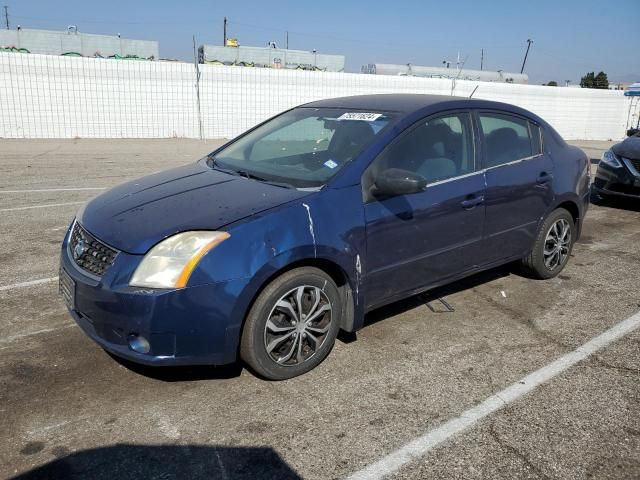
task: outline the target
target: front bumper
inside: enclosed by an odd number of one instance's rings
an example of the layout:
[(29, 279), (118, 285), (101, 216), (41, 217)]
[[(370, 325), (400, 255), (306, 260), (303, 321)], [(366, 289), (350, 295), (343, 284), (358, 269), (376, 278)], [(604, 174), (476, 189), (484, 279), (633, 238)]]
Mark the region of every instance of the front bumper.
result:
[(627, 159), (622, 159), (623, 168), (614, 168), (602, 163), (598, 165), (597, 171), (592, 186), (595, 192), (605, 195), (634, 198), (640, 198), (640, 174)]
[[(67, 238), (61, 249), (61, 267), (75, 283), (74, 302), (69, 308), (70, 314), (85, 333), (103, 348), (115, 355), (137, 363), (152, 365), (221, 365), (236, 361), (239, 336), (245, 308), (241, 298), (248, 280), (240, 279), (172, 290), (164, 290), (129, 287), (127, 282), (142, 257), (120, 252), (113, 265), (100, 280), (92, 279), (74, 264), (67, 252)], [(129, 342), (133, 336), (142, 336), (150, 343), (149, 353), (140, 353), (130, 349)]]

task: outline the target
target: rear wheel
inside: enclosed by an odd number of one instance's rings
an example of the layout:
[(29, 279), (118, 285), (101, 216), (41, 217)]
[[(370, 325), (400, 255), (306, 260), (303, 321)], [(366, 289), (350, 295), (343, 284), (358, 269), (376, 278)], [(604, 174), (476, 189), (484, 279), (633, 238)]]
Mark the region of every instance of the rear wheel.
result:
[(575, 227), (573, 218), (567, 210), (560, 208), (553, 211), (544, 221), (539, 231), (530, 254), (522, 260), (523, 267), (530, 276), (540, 279), (547, 279), (555, 277), (563, 270), (569, 259), (573, 245)]
[(257, 374), (269, 379), (280, 380), (291, 378), (307, 372), (314, 368), (326, 358), (334, 343), (339, 329), (341, 308), (340, 295), (337, 286), (327, 274), (317, 268), (305, 267), (292, 270), (273, 280), (261, 293), (256, 300), (247, 317), (241, 339), (240, 356)]

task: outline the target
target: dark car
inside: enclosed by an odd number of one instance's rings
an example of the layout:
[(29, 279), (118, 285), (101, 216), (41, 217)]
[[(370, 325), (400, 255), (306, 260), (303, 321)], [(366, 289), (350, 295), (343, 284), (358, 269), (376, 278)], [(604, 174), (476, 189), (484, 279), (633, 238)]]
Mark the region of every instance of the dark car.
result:
[(633, 129), (628, 132), (630, 136), (622, 142), (614, 145), (608, 150), (604, 152), (598, 165), (593, 184), (594, 193), (603, 199), (624, 197), (640, 199), (640, 131)]
[(589, 163), (583, 151), (566, 144), (550, 125), (534, 114), (512, 105), (474, 99), (421, 95), (369, 95), (317, 101), (286, 111), (241, 135), (194, 164), (162, 172), (118, 186), (87, 203), (76, 216), (62, 245), (60, 287), (70, 312), (85, 333), (113, 355), (150, 365), (224, 364), (243, 359), (256, 373), (271, 379), (286, 379), (311, 370), (327, 356), (340, 329), (351, 332), (361, 329), (367, 311), (492, 267), (518, 260), (535, 278), (552, 278), (562, 270), (579, 235), (589, 198)]

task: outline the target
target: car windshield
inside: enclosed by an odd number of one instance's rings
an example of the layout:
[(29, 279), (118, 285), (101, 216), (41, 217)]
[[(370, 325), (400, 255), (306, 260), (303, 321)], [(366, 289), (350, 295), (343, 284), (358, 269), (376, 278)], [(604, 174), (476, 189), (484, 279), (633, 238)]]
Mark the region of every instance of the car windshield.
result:
[(310, 188), (322, 186), (351, 160), (357, 156), (390, 121), (393, 117), (392, 113), (338, 108), (318, 108), (300, 107), (287, 112), (262, 125), (215, 154), (209, 156), (209, 163), (211, 167), (263, 181), (296, 188)]

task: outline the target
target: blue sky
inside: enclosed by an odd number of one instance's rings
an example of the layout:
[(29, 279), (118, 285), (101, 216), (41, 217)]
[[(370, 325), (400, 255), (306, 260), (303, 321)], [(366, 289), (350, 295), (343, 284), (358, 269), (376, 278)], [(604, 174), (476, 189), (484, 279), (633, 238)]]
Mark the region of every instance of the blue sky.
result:
[(485, 69), (519, 72), (528, 37), (534, 40), (525, 70), (530, 76), (530, 83), (571, 80), (576, 83), (585, 72), (604, 70), (612, 81), (640, 81), (640, 0), (595, 1), (591, 0), (471, 1), (346, 1), (324, 0), (320, 2), (265, 0), (202, 1), (130, 0), (89, 1), (5, 0), (0, 5), (8, 5), (12, 27), (62, 29), (71, 24), (77, 25), (80, 31), (107, 34), (121, 33), (124, 37), (159, 40), (161, 56), (192, 60), (192, 35), (196, 35), (198, 43), (222, 43), (222, 20), (225, 15), (229, 18), (229, 36), (238, 38), (242, 45), (263, 45), (272, 40), (284, 46), (285, 31), (289, 30), (289, 47), (346, 55), (346, 71), (359, 71), (361, 65), (368, 63), (411, 63), (417, 65), (440, 65), (444, 59), (455, 60), (459, 51), (468, 68), (479, 68), (481, 47), (485, 50)]

